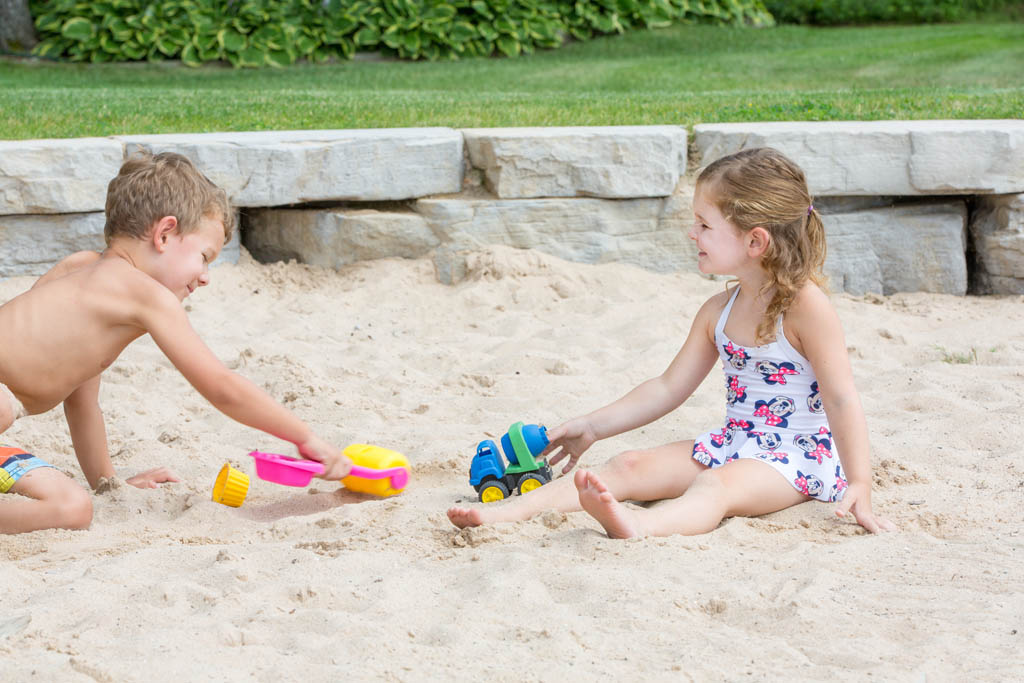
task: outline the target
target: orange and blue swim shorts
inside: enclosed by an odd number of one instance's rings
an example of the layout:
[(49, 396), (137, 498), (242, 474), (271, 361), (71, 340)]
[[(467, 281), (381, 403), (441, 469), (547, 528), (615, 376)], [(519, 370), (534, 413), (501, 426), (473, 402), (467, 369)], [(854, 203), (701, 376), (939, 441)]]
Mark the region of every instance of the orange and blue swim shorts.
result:
[(44, 461), (18, 448), (0, 445), (0, 493), (7, 493), (22, 476), (31, 470), (42, 467), (54, 467)]

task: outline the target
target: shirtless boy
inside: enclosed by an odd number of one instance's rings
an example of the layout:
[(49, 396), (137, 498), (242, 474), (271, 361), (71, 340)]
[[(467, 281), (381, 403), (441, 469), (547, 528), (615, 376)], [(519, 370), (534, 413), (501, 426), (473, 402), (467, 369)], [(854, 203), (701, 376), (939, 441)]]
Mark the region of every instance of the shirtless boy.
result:
[[(29, 290), (0, 307), (0, 326), (5, 340), (0, 346), (0, 435), (22, 416), (44, 413), (62, 402), (75, 453), (90, 487), (114, 475), (98, 398), (101, 374), (132, 341), (147, 333), (194, 388), (220, 411), (239, 422), (295, 444), (301, 456), (324, 463), (324, 479), (341, 479), (352, 465), (341, 451), (313, 434), (312, 429), (251, 382), (227, 369), (201, 340), (189, 322), (181, 302), (197, 288), (210, 283), (208, 268), (232, 234), (234, 219), (226, 195), (181, 155), (165, 153), (129, 159), (108, 186), (105, 229), (106, 251), (73, 253), (56, 265)], [(93, 515), (90, 494), (56, 468), (16, 447), (0, 447), (0, 491), (21, 494), (0, 500), (0, 533), (17, 533), (46, 528), (88, 528)], [(142, 489), (177, 480), (167, 468), (156, 468), (126, 480)]]

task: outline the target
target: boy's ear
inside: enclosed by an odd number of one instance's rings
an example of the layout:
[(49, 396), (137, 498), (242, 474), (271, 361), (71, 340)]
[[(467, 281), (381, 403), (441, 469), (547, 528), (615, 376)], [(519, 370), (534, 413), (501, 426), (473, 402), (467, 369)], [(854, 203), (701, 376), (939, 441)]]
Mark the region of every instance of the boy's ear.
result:
[(150, 238), (156, 250), (162, 254), (170, 237), (178, 232), (178, 222), (175, 216), (165, 216), (157, 221), (152, 229)]
[(769, 232), (762, 227), (755, 227), (747, 233), (748, 249), (749, 255), (756, 258), (762, 256), (771, 244), (771, 236)]

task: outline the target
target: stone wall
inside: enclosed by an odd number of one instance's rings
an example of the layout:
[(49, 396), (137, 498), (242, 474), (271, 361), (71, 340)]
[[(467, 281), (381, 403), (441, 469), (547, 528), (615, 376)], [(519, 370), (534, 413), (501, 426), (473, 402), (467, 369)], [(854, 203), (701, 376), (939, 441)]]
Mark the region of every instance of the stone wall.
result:
[[(707, 124), (688, 132), (679, 126), (481, 129), (455, 130), (445, 128), (137, 136), (67, 140), (0, 141), (0, 276), (40, 273), (64, 254), (77, 249), (102, 247), (104, 189), (124, 159), (139, 149), (185, 153), (230, 194), (241, 213), (242, 241), (258, 260), (294, 259), (335, 268), (363, 259), (431, 256), (444, 283), (461, 279), (468, 251), (493, 243), (542, 250), (566, 259), (590, 263), (622, 261), (657, 271), (695, 270), (695, 251), (685, 234), (691, 222), (692, 185), (696, 169), (725, 154), (753, 146), (772, 146), (784, 152), (804, 168), (817, 206), (824, 216), (830, 251), (826, 267), (834, 289), (858, 294), (923, 291), (1024, 294), (1024, 121), (959, 121)], [(222, 258), (237, 259), (237, 242)]]

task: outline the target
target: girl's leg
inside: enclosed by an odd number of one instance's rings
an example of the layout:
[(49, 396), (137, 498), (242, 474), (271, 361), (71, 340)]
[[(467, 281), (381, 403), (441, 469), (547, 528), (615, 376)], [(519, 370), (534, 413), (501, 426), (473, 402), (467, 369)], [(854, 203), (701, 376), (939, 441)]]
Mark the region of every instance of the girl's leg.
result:
[(682, 496), (644, 509), (629, 509), (617, 502), (614, 493), (597, 473), (582, 471), (576, 472), (575, 479), (581, 506), (601, 523), (611, 538), (641, 536), (694, 535), (708, 532), (716, 528), (723, 518), (734, 516), (759, 516), (791, 507), (808, 499), (768, 464), (756, 460), (742, 459), (700, 473)]
[[(646, 450), (625, 451), (599, 467), (597, 471), (616, 500), (630, 500), (647, 501), (679, 497), (706, 467), (692, 458), (693, 440), (672, 443)], [(448, 510), (448, 517), (456, 526), (463, 527), (489, 523), (526, 520), (547, 510), (566, 512), (581, 510), (579, 494), (570, 476), (562, 476), (524, 495), (515, 497), (504, 503), (492, 503), (477, 507), (454, 506)]]
[(92, 518), (92, 502), (89, 493), (60, 471), (49, 467), (40, 467), (24, 474), (9, 491), (20, 496), (3, 496), (0, 500), (0, 533), (9, 534), (52, 528), (85, 529), (90, 525)]

